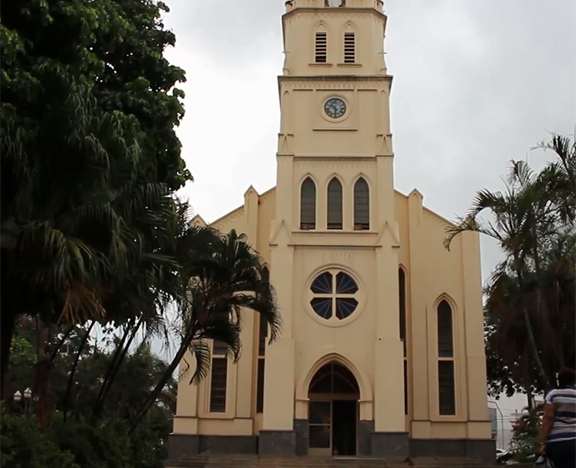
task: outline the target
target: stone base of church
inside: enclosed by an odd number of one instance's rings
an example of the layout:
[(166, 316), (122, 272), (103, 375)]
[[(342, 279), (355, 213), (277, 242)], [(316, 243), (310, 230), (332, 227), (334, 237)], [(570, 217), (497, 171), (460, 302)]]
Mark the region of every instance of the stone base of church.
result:
[[(169, 459), (174, 461), (193, 457), (203, 453), (222, 454), (256, 454), (281, 457), (304, 456), (308, 455), (308, 436), (309, 426), (307, 420), (294, 420), (294, 431), (260, 431), (260, 436), (221, 436), (199, 435), (171, 434), (169, 441)], [(414, 458), (437, 457), (449, 458), (453, 457), (474, 459), (486, 462), (495, 462), (496, 442), (491, 439), (410, 439), (408, 433), (384, 433), (374, 432), (374, 421), (360, 421), (358, 427), (358, 456), (363, 457), (390, 458), (396, 459), (410, 456)]]
[(258, 453), (264, 455), (282, 457), (288, 457), (296, 455), (296, 430), (288, 431), (273, 431), (261, 430), (259, 436)]
[(374, 421), (363, 420), (358, 422), (358, 455), (362, 457), (370, 457), (372, 454), (372, 435), (374, 432)]
[(204, 453), (225, 454), (258, 454), (258, 436), (235, 436), (195, 435), (171, 434), (169, 438), (169, 460), (177, 460), (193, 456)]
[(405, 432), (392, 433), (372, 432), (371, 437), (372, 450), (371, 451), (371, 456), (381, 458), (404, 458), (410, 456), (410, 444), (409, 433)]
[(457, 457), (474, 459), (478, 459), (485, 462), (494, 462), (496, 457), (496, 441), (492, 439), (410, 439), (410, 456), (414, 458), (421, 457)]

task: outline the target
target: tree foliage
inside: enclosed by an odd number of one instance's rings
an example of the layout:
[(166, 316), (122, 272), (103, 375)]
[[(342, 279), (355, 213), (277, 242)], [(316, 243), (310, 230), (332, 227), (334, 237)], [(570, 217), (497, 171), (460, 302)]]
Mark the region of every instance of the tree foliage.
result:
[[(175, 43), (174, 35), (163, 27), (162, 16), (168, 10), (163, 3), (150, 0), (10, 0), (3, 3), (0, 29), (2, 70), (0, 147), (2, 162), (2, 291), (2, 323), (0, 327), (3, 395), (9, 379), (6, 371), (12, 363), (12, 385), (17, 377), (37, 394), (36, 415), (43, 431), (84, 422), (96, 429), (104, 421), (120, 421), (131, 441), (150, 417), (167, 420), (161, 410), (171, 408), (174, 371), (187, 352), (194, 362), (193, 381), (204, 378), (211, 360), (207, 340), (218, 339), (227, 344), (236, 359), (240, 354), (241, 313), (258, 312), (270, 327), (270, 340), (277, 336), (280, 324), (272, 285), (262, 275), (261, 259), (243, 236), (233, 232), (224, 235), (210, 228), (190, 225), (189, 207), (174, 194), (189, 178), (174, 129), (183, 116), (182, 93), (176, 86), (185, 79), (183, 71), (171, 65), (164, 57), (165, 48)], [(142, 336), (159, 338), (176, 349), (175, 358), (167, 365), (159, 363), (144, 347), (132, 352)], [(93, 329), (112, 330), (114, 338), (109, 352), (91, 344)], [(19, 332), (27, 328), (33, 335), (34, 364), (22, 365), (31, 352)], [(137, 381), (138, 393), (129, 390)]]
[[(505, 393), (509, 396), (520, 391), (530, 395), (547, 390), (555, 385), (555, 376), (563, 367), (576, 361), (575, 343), (576, 315), (575, 261), (576, 257), (576, 145), (566, 137), (552, 135), (550, 142), (542, 142), (538, 147), (553, 151), (556, 158), (537, 174), (523, 161), (512, 161), (504, 192), (479, 191), (467, 216), (459, 220), (458, 227), (449, 229), (445, 244), (449, 247), (451, 240), (462, 231), (474, 231), (490, 236), (498, 241), (505, 257), (492, 274), (485, 291), (485, 314), (488, 376), (490, 391), (495, 396)], [(486, 220), (480, 216), (487, 211), (491, 216)]]
[(2, 288), (12, 293), (2, 296), (2, 372), (6, 369), (11, 336), (16, 318), (23, 314), (40, 316), (44, 323), (84, 323), (88, 320), (121, 324), (138, 313), (153, 317), (157, 308), (164, 306), (174, 293), (171, 280), (174, 264), (173, 239), (182, 228), (173, 192), (191, 178), (180, 156), (180, 144), (174, 130), (183, 115), (182, 92), (174, 87), (185, 78), (182, 70), (169, 64), (163, 55), (165, 48), (175, 43), (174, 34), (164, 29), (160, 14), (168, 8), (154, 1), (23, 0), (3, 2), (0, 36), (2, 40), (1, 124), (0, 147), (2, 158), (2, 228), (12, 222), (17, 233), (15, 246), (2, 252)]

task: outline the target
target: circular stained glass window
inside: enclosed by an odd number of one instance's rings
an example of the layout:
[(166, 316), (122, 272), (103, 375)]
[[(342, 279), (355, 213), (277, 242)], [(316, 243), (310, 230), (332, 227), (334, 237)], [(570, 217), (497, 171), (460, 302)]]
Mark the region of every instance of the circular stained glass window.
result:
[(327, 271), (316, 277), (312, 283), (310, 288), (313, 294), (313, 297), (310, 302), (312, 308), (316, 314), (324, 319), (334, 321), (344, 320), (353, 314), (358, 306), (357, 294), (359, 290), (357, 283), (351, 276), (344, 272), (340, 271)]

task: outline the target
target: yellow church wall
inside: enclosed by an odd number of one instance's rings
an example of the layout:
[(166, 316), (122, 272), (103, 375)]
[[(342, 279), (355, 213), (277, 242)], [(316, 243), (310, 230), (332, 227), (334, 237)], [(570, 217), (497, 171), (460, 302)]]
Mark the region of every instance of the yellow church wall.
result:
[[(344, 8), (324, 8), (325, 0), (293, 0), (286, 3), (287, 13), (283, 18), (285, 54), (283, 75), (279, 77), (281, 116), (277, 158), (277, 186), (261, 195), (251, 186), (244, 194), (244, 204), (211, 225), (225, 233), (233, 229), (244, 234), (270, 270), (271, 280), (276, 289), (283, 323), (278, 340), (266, 348), (265, 365), (264, 414), (256, 414), (259, 318), (246, 311), (241, 334), (242, 353), (238, 363), (228, 362), (226, 412), (210, 413), (210, 376), (197, 385), (189, 385), (187, 375), (180, 379), (174, 430), (175, 434), (228, 435), (261, 435), (294, 430), (294, 420), (308, 420), (309, 384), (316, 371), (331, 361), (350, 369), (359, 386), (359, 420), (373, 422), (374, 436), (409, 432), (412, 439), (490, 439), (487, 405), (479, 246), (478, 236), (470, 232), (455, 238), (450, 252), (442, 245), (450, 222), (423, 206), (423, 197), (416, 189), (406, 196), (394, 190), (392, 141), (389, 102), (392, 78), (386, 74), (382, 42), (386, 21), (381, 0), (346, 0)], [(312, 310), (310, 284), (318, 274), (330, 268), (347, 272), (358, 282), (358, 309), (348, 318), (336, 323), (328, 323)], [(451, 305), (453, 316), (456, 412), (452, 416), (439, 415), (437, 306), (444, 299)], [(311, 177), (316, 184), (316, 230), (300, 230), (300, 188), (306, 177)], [(370, 230), (354, 231), (354, 185), (360, 176), (367, 181), (370, 193)], [(336, 176), (343, 186), (343, 230), (327, 230), (327, 185)], [(406, 357), (399, 336), (398, 268), (403, 268), (406, 280)], [(346, 112), (339, 118), (329, 118), (323, 104), (334, 95), (346, 102)], [(315, 63), (315, 33), (327, 32), (327, 63)], [(355, 32), (355, 63), (344, 63), (344, 32)], [(404, 415), (404, 359), (407, 363), (408, 414)]]
[[(406, 418), (413, 438), (458, 438), (464, 426), (468, 437), (477, 438), (489, 437), (490, 428), (487, 420), (484, 346), (479, 327), (482, 323), (478, 236), (466, 234), (455, 239), (449, 253), (442, 244), (449, 222), (423, 207), (418, 191), (407, 196), (395, 192), (395, 212), (401, 246), (398, 251), (398, 264), (405, 269), (407, 285), (406, 290), (408, 382), (409, 414)], [(373, 390), (374, 384), (375, 295), (371, 283), (376, 268), (372, 248), (377, 236), (370, 232), (356, 233), (311, 231), (294, 234), (295, 243), (299, 244), (294, 255), (294, 288), (305, 292), (319, 265), (341, 267), (353, 274), (363, 292), (360, 311), (346, 327), (325, 327), (311, 311), (306, 294), (293, 303), (292, 335), (298, 335), (293, 344), (299, 353), (294, 366), (295, 388), (310, 372), (319, 358), (327, 354), (343, 356), (358, 368), (362, 368), (366, 379)], [(256, 435), (263, 427), (263, 415), (255, 414), (258, 318), (247, 312), (243, 334), (243, 354), (238, 364), (230, 364), (227, 412), (223, 414), (208, 413), (209, 379), (204, 379), (199, 386), (189, 385), (185, 379), (180, 381), (178, 404), (176, 429), (214, 435), (242, 429)], [(442, 416), (438, 415), (436, 306), (441, 298), (447, 298), (453, 308), (456, 345), (456, 416)], [(224, 231), (234, 229), (255, 232), (255, 246), (266, 263), (270, 264), (269, 242), (265, 242), (275, 216), (275, 189), (260, 196), (247, 192), (246, 205), (255, 204), (257, 212), (252, 211), (252, 228), (247, 220), (249, 208), (245, 206), (232, 212), (231, 219), (221, 218), (216, 225)], [(337, 173), (344, 174), (345, 219), (352, 217), (350, 203), (352, 182), (358, 174), (369, 173), (372, 162), (343, 162)], [(313, 171), (318, 185), (318, 219), (325, 219), (325, 201), (321, 201), (332, 170)], [(335, 250), (344, 238), (349, 243), (352, 235), (357, 243), (366, 245), (364, 254)], [(371, 420), (374, 416), (374, 401), (360, 400), (360, 419)], [(307, 411), (307, 396), (296, 394), (294, 416), (303, 418)], [(315, 163), (304, 162), (295, 165), (295, 180), (302, 180)], [(418, 288), (425, 293), (412, 296), (413, 280), (423, 279), (425, 287)], [(245, 418), (250, 422), (242, 426), (230, 426), (229, 420)], [(417, 252), (427, 252), (418, 262), (412, 262)], [(422, 309), (413, 311), (413, 304), (422, 304)], [(351, 339), (362, 346), (347, 346)], [(197, 416), (201, 417), (200, 424), (191, 420)], [(417, 244), (410, 246), (410, 240), (418, 239)], [(204, 424), (203, 420), (213, 420), (211, 424)], [(465, 316), (465, 303), (470, 309)]]

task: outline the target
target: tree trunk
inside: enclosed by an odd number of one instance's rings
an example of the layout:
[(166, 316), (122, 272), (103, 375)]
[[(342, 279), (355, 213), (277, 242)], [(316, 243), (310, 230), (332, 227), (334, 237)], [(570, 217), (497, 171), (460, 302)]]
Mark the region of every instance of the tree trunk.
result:
[(50, 359), (51, 362), (53, 362), (57, 356), (61, 348), (66, 340), (74, 329), (74, 325), (73, 325), (69, 327), (69, 328), (64, 334), (55, 348), (51, 354)]
[[(533, 355), (537, 370), (545, 388), (548, 389), (549, 381), (539, 355), (538, 347), (536, 341), (530, 317), (526, 305), (522, 303), (522, 313), (527, 333), (529, 345)], [(514, 258), (514, 262), (519, 283), (520, 291), (524, 291), (523, 277), (522, 272), (520, 267), (518, 267), (519, 263), (519, 258), (515, 255)]]
[[(120, 345), (117, 351), (117, 354), (120, 350), (120, 354), (116, 357), (116, 355), (107, 372), (107, 378), (103, 384), (100, 393), (100, 397), (97, 401), (97, 406), (94, 412), (93, 416), (98, 417), (100, 412), (104, 405), (105, 400), (114, 382), (114, 380), (126, 355), (127, 354), (132, 343), (144, 320), (143, 316), (133, 329), (129, 339), (124, 346)], [(126, 332), (127, 334), (130, 330), (129, 328)], [(126, 336), (125, 334), (123, 342)]]
[(67, 419), (67, 415), (69, 404), (69, 400), (73, 382), (79, 361), (84, 347), (87, 342), (92, 329), (96, 321), (92, 321), (91, 325), (86, 332), (80, 344), (75, 357), (68, 381), (63, 403), (63, 417), (65, 422)]
[(128, 434), (132, 434), (136, 429), (144, 417), (155, 402), (167, 383), (182, 360), (192, 340), (193, 334), (188, 334), (183, 339), (179, 349), (166, 371), (156, 386), (149, 395), (138, 412), (133, 422)]
[[(6, 393), (10, 379), (10, 356), (11, 344), (15, 328), (15, 318), (7, 311), (3, 311), (0, 315), (0, 344), (1, 376), (0, 391), (1, 393), (0, 398), (3, 402), (7, 397)], [(3, 295), (7, 294), (6, 290)]]
[(93, 413), (92, 417), (94, 422), (95, 419), (99, 414), (101, 410), (105, 393), (110, 381), (113, 372), (117, 362), (121, 354), (126, 340), (131, 329), (131, 325), (133, 324), (133, 319), (130, 319), (120, 343), (115, 351), (112, 361), (110, 365), (107, 370), (104, 380), (100, 389), (94, 405)]
[(35, 365), (35, 373), (34, 396), (36, 400), (36, 414), (41, 429), (45, 430), (50, 425), (50, 405), (49, 401), (50, 387), (50, 381), (52, 364), (50, 360), (46, 355), (46, 347), (49, 329), (43, 322), (39, 315), (36, 318), (36, 343), (37, 361)]

